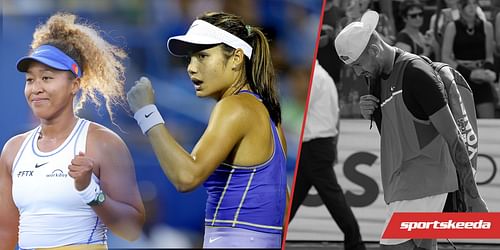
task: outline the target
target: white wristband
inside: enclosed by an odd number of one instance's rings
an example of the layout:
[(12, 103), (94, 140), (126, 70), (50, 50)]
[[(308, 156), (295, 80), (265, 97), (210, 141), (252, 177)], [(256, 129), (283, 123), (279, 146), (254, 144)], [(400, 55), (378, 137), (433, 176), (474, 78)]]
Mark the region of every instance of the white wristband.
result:
[(143, 107), (136, 112), (135, 111), (134, 117), (141, 129), (144, 135), (150, 129), (154, 126), (161, 123), (164, 124), (164, 121), (156, 106), (154, 104), (150, 104)]
[(77, 190), (77, 192), (81, 199), (85, 204), (87, 204), (95, 199), (100, 191), (101, 191), (100, 187), (97, 183), (92, 177), (91, 180), (89, 184), (84, 190), (80, 191)]

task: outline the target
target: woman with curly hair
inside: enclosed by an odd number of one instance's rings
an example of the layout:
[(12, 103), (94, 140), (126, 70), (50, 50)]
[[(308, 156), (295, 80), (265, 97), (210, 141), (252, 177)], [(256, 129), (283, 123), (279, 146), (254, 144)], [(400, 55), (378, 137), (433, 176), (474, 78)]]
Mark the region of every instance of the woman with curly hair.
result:
[(17, 69), (25, 74), (25, 97), (33, 113), (40, 121), (40, 125), (32, 130), (12, 137), (4, 146), (0, 161), (0, 235), (1, 249), (13, 249), (18, 241), (19, 249), (107, 249), (106, 234), (107, 228), (120, 237), (131, 240), (139, 237), (144, 220), (144, 209), (136, 182), (133, 161), (126, 145), (118, 135), (101, 125), (78, 117), (75, 113), (88, 98), (99, 106), (98, 92), (104, 99), (108, 111), (112, 117), (111, 105), (123, 102), (124, 84), (124, 68), (122, 61), (127, 55), (121, 49), (106, 42), (92, 26), (76, 22), (76, 15), (57, 13), (35, 31), (30, 54), (17, 61)]
[(280, 248), (286, 204), (286, 146), (285, 139), (281, 126), (281, 112), (275, 85), (275, 78), (268, 41), (262, 31), (244, 23), (240, 17), (221, 12), (203, 14), (195, 20), (185, 35), (171, 37), (166, 44), (171, 54), (188, 58), (187, 72), (192, 82), (196, 95), (200, 97), (209, 97), (217, 101), (212, 113), (206, 130), (191, 153), (187, 152), (181, 147), (163, 124), (163, 120), (154, 103), (154, 92), (150, 81), (144, 77), (127, 93), (128, 102), (143, 133), (147, 135), (165, 174), (176, 188), (182, 192), (190, 191), (203, 184), (208, 192), (206, 207), (204, 248)]

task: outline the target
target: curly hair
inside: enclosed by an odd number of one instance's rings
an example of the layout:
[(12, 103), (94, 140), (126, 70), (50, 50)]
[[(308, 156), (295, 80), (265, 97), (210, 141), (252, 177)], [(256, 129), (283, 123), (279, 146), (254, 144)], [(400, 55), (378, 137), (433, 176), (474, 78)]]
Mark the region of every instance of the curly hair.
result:
[(123, 105), (124, 101), (125, 67), (122, 62), (128, 56), (122, 49), (111, 44), (106, 41), (100, 36), (99, 31), (87, 23), (77, 23), (75, 15), (67, 13), (56, 13), (48, 19), (46, 23), (38, 26), (33, 35), (33, 40), (30, 47), (32, 51), (42, 45), (51, 45), (58, 48), (78, 63), (83, 72), (80, 84), (81, 94), (75, 108), (76, 113), (82, 108), (84, 103), (89, 99), (99, 107), (101, 104), (97, 95), (99, 92), (105, 99), (105, 105), (111, 119), (113, 115), (112, 109), (112, 105), (118, 104)]

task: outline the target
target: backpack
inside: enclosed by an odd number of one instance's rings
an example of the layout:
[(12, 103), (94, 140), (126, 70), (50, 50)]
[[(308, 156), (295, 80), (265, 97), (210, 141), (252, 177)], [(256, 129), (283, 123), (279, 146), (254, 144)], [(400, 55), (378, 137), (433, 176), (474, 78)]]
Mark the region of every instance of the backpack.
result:
[(466, 145), (469, 156), (475, 172), (477, 168), (478, 140), (477, 134), (478, 134), (477, 120), (472, 90), (465, 79), (458, 71), (447, 64), (440, 62), (433, 62), (429, 59), (425, 57), (421, 57), (431, 65), (444, 84), (447, 101), (456, 123), (460, 131), (462, 139)]
[[(421, 56), (422, 59), (431, 65), (434, 70), (441, 79), (444, 85), (446, 98), (448, 102), (448, 105), (461, 134), (461, 138), (464, 142), (473, 168), (473, 172), (475, 176), (477, 169), (478, 145), (478, 133), (477, 120), (473, 95), (472, 91), (467, 82), (464, 78), (458, 71), (447, 64), (440, 62), (433, 62), (427, 57)], [(465, 212), (466, 208), (464, 200), (464, 190), (459, 180), (459, 190), (449, 193), (445, 206), (444, 212)]]
[[(464, 77), (455, 69), (447, 64), (439, 62), (434, 62), (424, 56), (419, 56), (410, 54), (414, 56), (407, 62), (414, 60), (421, 59), (428, 63), (434, 70), (436, 74), (442, 81), (444, 85), (446, 99), (456, 124), (460, 132), (462, 141), (465, 143), (469, 158), (472, 164), (474, 175), (477, 169), (478, 145), (478, 133), (477, 120), (473, 95), (472, 91)], [(457, 191), (451, 192), (448, 195), (443, 212), (465, 212), (467, 210), (464, 197), (465, 191), (457, 172), (457, 176), (459, 188)], [(378, 106), (371, 117), (375, 121), (380, 134), (381, 122), (381, 110)], [(369, 83), (369, 93), (380, 99), (380, 84), (376, 83), (372, 85)]]

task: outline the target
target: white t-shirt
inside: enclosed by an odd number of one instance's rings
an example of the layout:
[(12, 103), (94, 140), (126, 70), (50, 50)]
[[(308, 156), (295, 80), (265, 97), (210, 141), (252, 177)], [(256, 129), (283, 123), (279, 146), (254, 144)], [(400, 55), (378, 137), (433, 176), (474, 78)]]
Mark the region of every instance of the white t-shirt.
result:
[(312, 83), (306, 120), (306, 124), (304, 130), (303, 141), (305, 142), (313, 139), (320, 138), (332, 137), (337, 135), (338, 131), (336, 127), (339, 117), (338, 94), (334, 81), (325, 69), (316, 61)]

